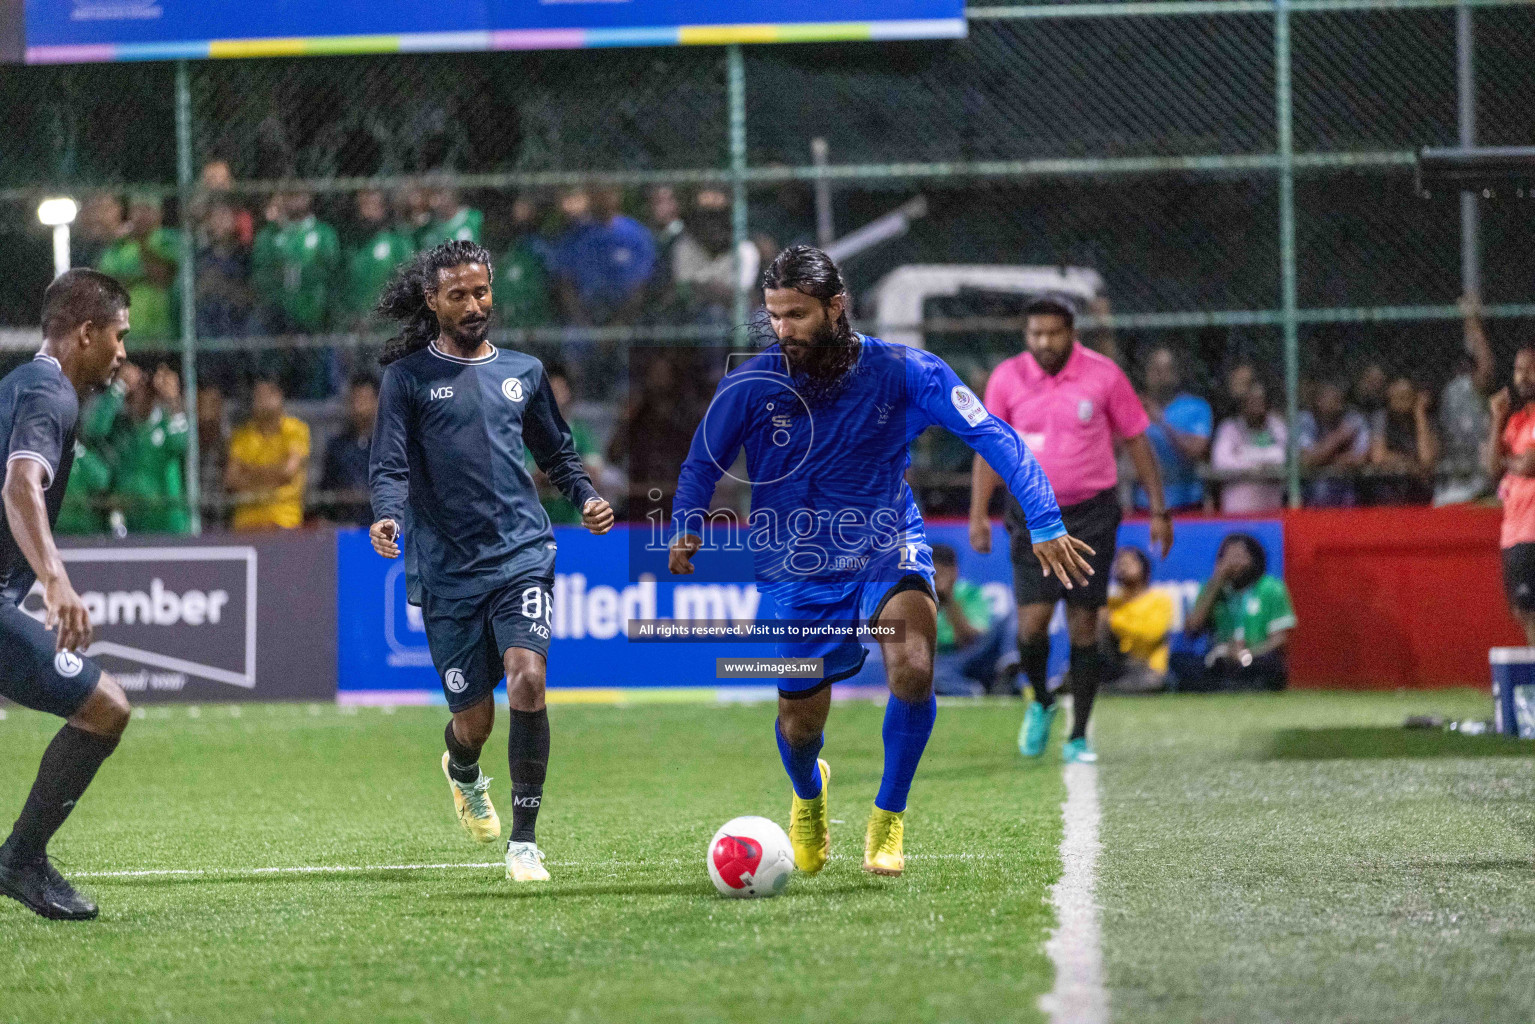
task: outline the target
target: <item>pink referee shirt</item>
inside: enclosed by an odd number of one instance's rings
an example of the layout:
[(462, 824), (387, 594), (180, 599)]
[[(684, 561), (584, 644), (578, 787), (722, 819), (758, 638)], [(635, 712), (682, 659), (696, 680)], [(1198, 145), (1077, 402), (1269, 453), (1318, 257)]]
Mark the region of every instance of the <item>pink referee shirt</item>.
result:
[(1116, 485), (1117, 477), (1113, 440), (1140, 436), (1149, 426), (1149, 419), (1128, 378), (1112, 360), (1076, 342), (1062, 370), (1053, 376), (1045, 372), (1028, 351), (1000, 363), (989, 378), (983, 399), (987, 409), (1017, 430), (1042, 466), (1062, 506), (1076, 504)]

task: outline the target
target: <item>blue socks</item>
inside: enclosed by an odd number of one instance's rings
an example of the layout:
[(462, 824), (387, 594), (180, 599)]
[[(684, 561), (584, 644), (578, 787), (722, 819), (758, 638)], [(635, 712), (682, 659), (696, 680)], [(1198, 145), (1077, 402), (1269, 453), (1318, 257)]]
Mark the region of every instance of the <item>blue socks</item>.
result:
[(818, 735), (812, 742), (800, 747), (792, 747), (785, 738), (775, 718), (775, 733), (783, 764), (798, 798), (809, 800), (821, 795), (822, 781), (818, 765), (818, 756), (824, 743), (824, 733)]
[(934, 726), (937, 707), (935, 696), (929, 695), (925, 700), (913, 703), (902, 700), (892, 694), (888, 701), (882, 731), (885, 758), (883, 774), (875, 805), (886, 812), (901, 812), (905, 810), (912, 780)]

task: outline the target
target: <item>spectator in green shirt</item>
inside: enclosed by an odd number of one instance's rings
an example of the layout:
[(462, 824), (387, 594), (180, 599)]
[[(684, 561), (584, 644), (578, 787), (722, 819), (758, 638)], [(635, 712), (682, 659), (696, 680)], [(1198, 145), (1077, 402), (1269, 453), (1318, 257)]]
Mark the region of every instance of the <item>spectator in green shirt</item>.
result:
[(151, 377), (132, 362), (124, 365), (118, 380), (104, 394), (81, 431), (88, 440), (103, 448), (113, 472), (113, 504), (120, 509), (129, 532), (137, 534), (187, 534), (190, 530), (190, 516), (184, 482), (184, 465), (187, 451), (188, 423), (182, 402), (179, 378), (166, 364), (160, 364)]
[(253, 255), (253, 278), (258, 297), (264, 304), (269, 327), (276, 333), (321, 334), (329, 327), (329, 308), (335, 292), (341, 260), (337, 232), (313, 214), (313, 196), (302, 191), (278, 195), (273, 205), (275, 216), (256, 236)]
[(989, 603), (978, 585), (959, 576), (956, 550), (949, 545), (933, 544), (932, 549), (935, 588), (938, 601), (936, 646), (934, 662), (934, 686), (937, 693), (948, 696), (979, 696), (991, 690), (995, 684), (1000, 660), (1016, 627), (1004, 616), (993, 618)]
[(371, 312), (385, 284), (398, 266), (415, 253), (414, 243), (409, 232), (400, 229), (393, 223), (384, 194), (375, 188), (359, 191), (356, 197), (356, 213), (358, 232), (354, 243), (348, 246), (345, 257), (345, 287), (342, 296), (343, 324), (349, 327), (360, 327)]
[(1214, 643), (1202, 662), (1197, 656), (1179, 655), (1174, 658), (1178, 689), (1284, 689), (1288, 678), (1285, 654), (1289, 633), (1298, 624), (1287, 589), (1281, 580), (1267, 573), (1267, 555), (1257, 539), (1245, 533), (1228, 534), (1219, 548), (1214, 573), (1202, 589), (1185, 625), (1190, 636), (1211, 632)]
[(513, 241), (504, 257), (496, 264), (495, 293), (497, 316), (505, 326), (513, 328), (535, 328), (547, 326), (553, 321), (549, 269), (552, 252), (552, 243), (540, 230), (540, 210), (534, 198), (524, 195), (514, 201), (512, 209)]
[(452, 240), (481, 241), (483, 214), (463, 204), (456, 190), (445, 187), (433, 190), (430, 195), (431, 219), (417, 232), (416, 243), (418, 250), (426, 250)]
[(176, 277), (181, 245), (178, 233), (162, 226), (162, 211), (160, 199), (150, 196), (135, 196), (130, 202), (127, 234), (102, 252), (96, 268), (117, 279), (128, 290), (133, 310), (134, 338), (139, 339), (167, 339), (177, 334), (172, 287)]
[(58, 518), (53, 530), (55, 534), (76, 536), (101, 535), (108, 532), (107, 502), (111, 484), (111, 471), (105, 460), (95, 451), (77, 438), (75, 443), (73, 468), (67, 483)]

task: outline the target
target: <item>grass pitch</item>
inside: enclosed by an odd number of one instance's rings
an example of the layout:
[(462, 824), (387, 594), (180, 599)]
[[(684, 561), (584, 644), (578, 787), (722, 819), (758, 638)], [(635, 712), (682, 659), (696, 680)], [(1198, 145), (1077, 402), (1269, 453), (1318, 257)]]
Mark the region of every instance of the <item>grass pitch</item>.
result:
[[(1051, 923), (1046, 888), (1059, 874), (1061, 779), (1057, 758), (1022, 767), (1013, 748), (1017, 703), (944, 708), (913, 794), (904, 879), (877, 879), (860, 871), (863, 827), (881, 772), (880, 708), (858, 703), (834, 707), (825, 754), (833, 768), (833, 863), (816, 879), (797, 878), (778, 900), (728, 901), (716, 896), (703, 867), (704, 848), (719, 823), (744, 812), (786, 820), (789, 792), (774, 748), (771, 706), (553, 707), (553, 758), (539, 830), (556, 881), (546, 888), (512, 887), (499, 866), (283, 873), (255, 869), (499, 863), (501, 847), (472, 845), (456, 824), (439, 764), (445, 711), (270, 707), (154, 708), (136, 722), (52, 847), (57, 862), (102, 904), (102, 919), (85, 925), (42, 922), (9, 900), (0, 901), (0, 1021), (695, 1021), (764, 1019), (813, 1022), (1037, 1020), (1036, 1000), (1053, 978), (1041, 944)], [(56, 721), (15, 709), (0, 724), (0, 808), (8, 828)], [(509, 826), (504, 734), (499, 728), (482, 761)], [(82, 874), (155, 870), (194, 873), (82, 878)]]

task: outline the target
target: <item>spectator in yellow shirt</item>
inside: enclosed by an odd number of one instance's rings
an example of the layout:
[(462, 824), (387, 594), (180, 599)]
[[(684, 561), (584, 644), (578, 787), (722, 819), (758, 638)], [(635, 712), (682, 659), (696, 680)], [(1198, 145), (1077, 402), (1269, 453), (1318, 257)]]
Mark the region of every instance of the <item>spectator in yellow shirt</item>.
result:
[(261, 379), (253, 386), (251, 419), (231, 434), (225, 479), (226, 488), (234, 507), (231, 525), (234, 530), (293, 529), (303, 524), (303, 501), (310, 450), (310, 430), (302, 420), (284, 414), (284, 394), (275, 380)]
[(1102, 613), (1101, 630), (1110, 648), (1111, 665), (1117, 666), (1105, 688), (1122, 693), (1153, 692), (1165, 689), (1169, 658), (1169, 638), (1173, 624), (1173, 597), (1167, 591), (1150, 587), (1151, 564), (1147, 555), (1138, 548), (1127, 546), (1120, 549), (1113, 564), (1113, 581), (1115, 586)]

